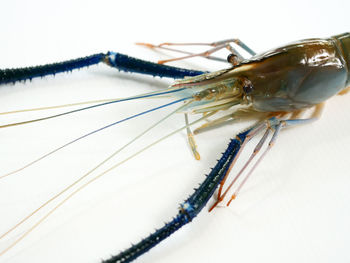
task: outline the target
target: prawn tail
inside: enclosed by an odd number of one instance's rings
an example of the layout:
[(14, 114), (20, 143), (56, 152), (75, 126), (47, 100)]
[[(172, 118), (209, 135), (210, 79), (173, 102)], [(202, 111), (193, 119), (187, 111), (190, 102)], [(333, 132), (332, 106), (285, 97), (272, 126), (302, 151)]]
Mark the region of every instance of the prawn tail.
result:
[(154, 76), (176, 78), (183, 78), (186, 76), (196, 76), (205, 72), (200, 71), (184, 69), (150, 62), (114, 52), (108, 52), (106, 53), (100, 53), (84, 57), (61, 62), (29, 67), (19, 68), (0, 69), (0, 84), (13, 83), (29, 80), (35, 78), (47, 76), (65, 72), (70, 72), (74, 70), (87, 67), (101, 63), (101, 62), (122, 71), (128, 72), (145, 74)]
[(222, 155), (222, 156), (206, 178), (202, 183), (186, 201), (180, 205), (178, 214), (168, 223), (167, 223), (161, 228), (157, 230), (146, 238), (115, 256), (103, 261), (103, 263), (130, 262), (145, 253), (175, 232), (183, 226), (193, 220), (203, 208), (209, 200), (217, 187), (221, 181), (240, 150), (243, 143), (246, 139), (251, 129), (248, 130), (237, 135), (235, 139), (231, 140), (226, 150)]

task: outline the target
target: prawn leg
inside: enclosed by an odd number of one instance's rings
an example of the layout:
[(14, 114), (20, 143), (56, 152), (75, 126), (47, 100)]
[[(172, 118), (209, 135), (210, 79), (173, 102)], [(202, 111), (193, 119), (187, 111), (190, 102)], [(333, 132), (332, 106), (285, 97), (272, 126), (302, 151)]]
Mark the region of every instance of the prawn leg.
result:
[(202, 125), (194, 130), (194, 134), (198, 134), (203, 132), (229, 124), (237, 120), (234, 117), (234, 113), (230, 113), (214, 120), (210, 120), (210, 121)]
[[(253, 167), (249, 172), (247, 176), (246, 176), (238, 187), (237, 189), (231, 197), (229, 201), (227, 202), (227, 206), (229, 206), (232, 200), (233, 200), (237, 197), (238, 193), (258, 165), (275, 143), (277, 136), (278, 135), (280, 131), (282, 126), (282, 122), (275, 127), (275, 131), (269, 143), (267, 148), (256, 163), (255, 163)], [(252, 155), (253, 159), (260, 150), (265, 141), (266, 141), (268, 133), (271, 130), (269, 129), (268, 128), (262, 139), (257, 146)], [(237, 175), (234, 180), (231, 184), (233, 185), (236, 180), (238, 179), (239, 175)], [(226, 191), (224, 194), (225, 195)]]
[(344, 95), (350, 92), (350, 86), (346, 88), (338, 93), (338, 95)]
[(197, 147), (196, 142), (195, 142), (193, 133), (190, 127), (188, 117), (188, 113), (186, 113), (184, 114), (185, 118), (186, 129), (187, 133), (188, 143), (190, 147), (194, 157), (196, 160), (200, 160), (200, 155), (197, 149)]
[[(256, 168), (266, 155), (268, 151), (272, 150), (271, 149), (275, 144), (277, 138), (282, 128), (284, 128), (290, 126), (294, 126), (302, 124), (305, 124), (316, 121), (316, 118), (311, 118), (309, 119), (294, 119), (283, 121), (282, 121), (277, 125), (274, 127), (275, 131), (266, 149), (263, 153), (243, 180), (232, 195), (230, 199), (227, 203), (227, 206), (229, 206), (231, 202), (235, 199), (243, 186)], [(232, 184), (236, 181), (237, 175)], [(224, 196), (226, 193), (225, 191)]]
[(232, 195), (230, 199), (227, 204), (227, 206), (237, 197), (238, 193), (251, 175), (258, 165), (262, 160), (275, 144), (277, 138), (280, 132), (280, 130), (286, 127), (296, 126), (313, 122), (319, 119), (320, 116), (324, 107), (324, 102), (315, 106), (314, 112), (310, 118), (302, 119), (297, 119), (281, 120), (275, 117), (269, 120), (268, 119), (268, 124), (264, 135), (255, 148), (253, 152), (248, 160), (243, 167), (231, 182), (222, 195), (221, 192), (226, 179), (227, 175), (221, 183), (218, 195), (217, 200), (214, 204), (209, 211), (212, 211), (225, 197), (229, 191), (246, 169), (251, 162), (257, 155), (266, 141), (268, 134), (270, 129), (275, 129), (274, 133), (266, 149), (251, 169)]
[(183, 78), (187, 76), (196, 76), (205, 73), (205, 72), (180, 68), (166, 65), (161, 65), (114, 52), (108, 52), (106, 53), (100, 53), (89, 56), (61, 62), (30, 67), (9, 69), (0, 69), (0, 84), (13, 83), (21, 81), (31, 80), (34, 78), (42, 77), (50, 75), (54, 75), (58, 73), (69, 72), (73, 70), (87, 67), (101, 63), (101, 62), (122, 71), (162, 77), (179, 78)]
[(194, 130), (194, 134), (196, 135), (200, 133), (226, 125), (231, 124), (234, 122), (244, 120), (248, 120), (252, 119), (252, 118), (261, 120), (266, 119), (268, 113), (254, 111), (254, 109), (246, 109), (244, 110), (237, 110), (221, 117), (213, 120), (210, 120)]
[[(155, 48), (173, 51), (181, 53), (186, 54), (186, 56), (165, 60), (158, 61), (159, 64), (162, 64), (170, 62), (196, 57), (204, 57), (208, 59), (217, 61), (228, 62), (236, 66), (240, 62), (244, 60), (244, 58), (231, 44), (233, 43), (240, 47), (252, 56), (257, 54), (243, 42), (237, 38), (223, 40), (210, 43), (171, 43), (167, 42), (156, 45), (151, 44), (147, 43), (137, 43), (138, 45), (142, 45), (153, 49)], [(203, 52), (197, 53), (193, 53), (173, 48), (165, 47), (168, 46), (208, 46), (212, 47), (212, 48)], [(228, 49), (231, 53), (227, 59), (210, 56), (214, 53), (224, 48)]]
[(212, 45), (219, 45), (225, 43), (233, 43), (239, 46), (247, 52), (253, 56), (256, 55), (256, 52), (254, 51), (245, 44), (244, 42), (237, 38), (233, 38), (231, 39), (230, 39), (219, 41), (212, 43)]
[(193, 220), (199, 213), (210, 199), (221, 180), (225, 175), (231, 164), (233, 162), (237, 159), (244, 143), (254, 129), (252, 128), (237, 135), (235, 139), (232, 139), (224, 153), (215, 166), (199, 187), (194, 192), (185, 202), (181, 204), (177, 215), (170, 222), (165, 224), (162, 228), (158, 229), (146, 238), (115, 256), (110, 257), (108, 260), (104, 260), (103, 263), (130, 262), (134, 260), (154, 247), (182, 227)]

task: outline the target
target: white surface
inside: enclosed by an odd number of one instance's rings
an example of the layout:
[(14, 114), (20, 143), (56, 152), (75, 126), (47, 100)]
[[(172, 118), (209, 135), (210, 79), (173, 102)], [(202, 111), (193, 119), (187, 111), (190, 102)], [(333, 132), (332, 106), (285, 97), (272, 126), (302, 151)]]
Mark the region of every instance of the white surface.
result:
[[(349, 96), (335, 97), (328, 103), (322, 119), (311, 125), (283, 131), (277, 144), (230, 207), (208, 214), (206, 209), (190, 224), (138, 260), (138, 262), (294, 262), (350, 262), (348, 247), (350, 243), (350, 183), (348, 159), (350, 147)], [(249, 1), (249, 3), (228, 1), (203, 2), (177, 1), (173, 3), (162, 1), (119, 2), (115, 1), (3, 1), (0, 10), (1, 37), (0, 48), (0, 68), (27, 66), (59, 61), (111, 50), (155, 61), (162, 55), (136, 46), (134, 42), (142, 41), (156, 43), (167, 41), (185, 42), (192, 41), (211, 41), (234, 37), (239, 37), (258, 52), (295, 40), (312, 37), (324, 37), (344, 32), (350, 29), (349, 15), (350, 1)], [(243, 127), (240, 125), (222, 128), (196, 137), (202, 159), (199, 163), (193, 159), (187, 146), (184, 133), (178, 134), (110, 173), (83, 191), (49, 217), (42, 225), (1, 258), (0, 262), (98, 262), (140, 240), (175, 215), (179, 203), (192, 192), (192, 188), (201, 181), (225, 148), (228, 139)], [(165, 114), (163, 110), (149, 116), (103, 132), (66, 149), (44, 161), (18, 174), (0, 181), (0, 234), (6, 230), (53, 194), (89, 169), (144, 128)], [(101, 65), (86, 70), (46, 78), (30, 83), (0, 86), (0, 112), (11, 110), (100, 98), (121, 97), (156, 90), (170, 84), (170, 80), (120, 73)], [(15, 169), (65, 142), (91, 130), (147, 108), (151, 101), (125, 103), (45, 122), (0, 130), (0, 174)], [(179, 114), (138, 144), (145, 144), (183, 124), (183, 117)], [(214, 70), (226, 66), (201, 59), (177, 64), (181, 66)], [(0, 116), (1, 124), (41, 115), (29, 114)], [(29, 223), (0, 243), (0, 248), (4, 248), (28, 228)], [(136, 147), (132, 147), (119, 158), (135, 151)], [(156, 100), (152, 105), (159, 105)]]

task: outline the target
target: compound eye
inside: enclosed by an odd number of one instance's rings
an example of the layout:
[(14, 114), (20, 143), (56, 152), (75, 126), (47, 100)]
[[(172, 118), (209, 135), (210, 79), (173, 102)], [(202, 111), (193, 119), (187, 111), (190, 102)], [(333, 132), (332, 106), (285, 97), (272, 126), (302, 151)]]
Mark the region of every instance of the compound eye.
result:
[(239, 63), (239, 59), (238, 59), (237, 55), (233, 54), (229, 54), (227, 58), (227, 61), (230, 63), (234, 66), (238, 64)]
[(246, 94), (250, 94), (253, 90), (254, 89), (252, 84), (250, 83), (248, 83), (243, 86), (243, 90)]

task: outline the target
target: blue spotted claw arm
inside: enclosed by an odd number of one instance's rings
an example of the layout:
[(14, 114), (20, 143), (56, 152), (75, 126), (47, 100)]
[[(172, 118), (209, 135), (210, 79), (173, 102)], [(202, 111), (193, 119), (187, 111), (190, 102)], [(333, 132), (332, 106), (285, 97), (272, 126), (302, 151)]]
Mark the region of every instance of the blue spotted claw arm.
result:
[(217, 187), (223, 179), (231, 164), (237, 155), (243, 143), (247, 138), (247, 136), (252, 129), (250, 129), (237, 135), (235, 139), (231, 140), (226, 150), (222, 155), (222, 156), (206, 178), (199, 187), (185, 202), (181, 204), (178, 213), (171, 222), (167, 223), (161, 228), (157, 230), (146, 238), (117, 255), (112, 257), (107, 260), (103, 261), (103, 263), (122, 263), (131, 262), (141, 255), (148, 251), (186, 224), (192, 221), (199, 213), (207, 203), (212, 196)]
[(179, 78), (183, 78), (187, 76), (196, 76), (207, 72), (180, 68), (159, 64), (139, 59), (118, 53), (112, 52), (107, 52), (106, 59), (105, 63), (120, 70), (127, 72), (138, 73), (156, 76), (163, 77), (175, 78), (175, 79)]
[(155, 76), (175, 78), (183, 78), (186, 76), (196, 76), (205, 72), (200, 71), (184, 69), (150, 62), (114, 52), (108, 52), (107, 54), (101, 53), (81, 58), (55, 63), (31, 67), (8, 69), (0, 69), (0, 84), (13, 83), (20, 81), (30, 80), (34, 78), (50, 75), (54, 75), (58, 73), (67, 72), (78, 69), (101, 63), (101, 62), (118, 69), (127, 72), (146, 74)]

